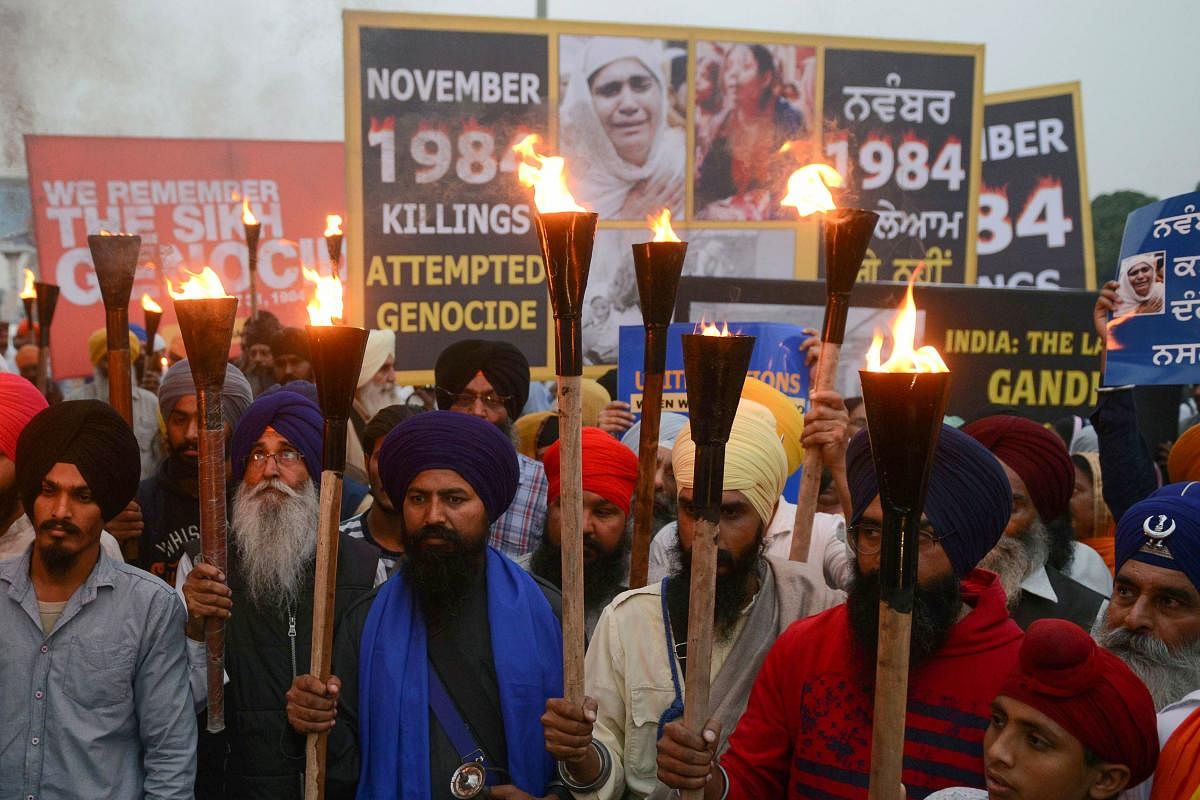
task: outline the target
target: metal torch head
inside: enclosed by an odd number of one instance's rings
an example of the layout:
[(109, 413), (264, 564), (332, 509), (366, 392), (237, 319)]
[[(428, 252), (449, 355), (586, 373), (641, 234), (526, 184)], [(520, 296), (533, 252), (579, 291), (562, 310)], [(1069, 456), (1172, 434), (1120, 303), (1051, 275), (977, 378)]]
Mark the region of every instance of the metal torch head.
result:
[(351, 412), (368, 336), (367, 329), (349, 326), (327, 326), (307, 325), (310, 356), (319, 402), (324, 420), (323, 451), (323, 469), (340, 473), (345, 469), (346, 456), (347, 422)]
[(832, 210), (826, 213), (822, 226), (824, 249), (824, 263), (828, 300), (821, 340), (838, 344), (842, 344), (849, 306), (849, 296), (855, 284), (862, 261), (873, 235), (878, 218), (875, 212), (863, 209), (845, 208)]
[(145, 328), (147, 336), (146, 341), (146, 352), (151, 354), (154, 350), (154, 342), (158, 329), (160, 325), (163, 312), (144, 309), (144, 316)]
[(248, 250), (252, 253), (257, 251), (262, 227), (262, 222), (250, 223), (243, 222), (244, 231)]
[(38, 281), (34, 283), (36, 295), (36, 302), (39, 331), (39, 346), (48, 347), (50, 343), (50, 330), (61, 288), (57, 284), (46, 283)]
[(565, 376), (582, 375), (581, 313), (587, 282), (598, 217), (595, 212), (565, 211), (534, 215), (547, 276), (547, 282), (556, 328), (556, 374)]
[(141, 236), (127, 234), (101, 235), (91, 234), (87, 238), (101, 295), (105, 309), (128, 309), (141, 245)]
[(881, 553), (880, 574), (885, 594), (910, 590), (916, 581), (918, 532), (935, 451), (947, 402), (950, 373), (879, 372), (860, 370), (871, 452), (876, 472), (883, 515), (884, 541)]
[(237, 299), (233, 297), (214, 297), (216, 298), (174, 299), (174, 306), (194, 382), (198, 392), (219, 391), (223, 388), (237, 307)]
[(340, 263), (340, 259), (344, 234), (328, 234), (324, 237), (326, 241), (329, 258), (335, 274)]
[(26, 318), (29, 324), (30, 331), (32, 331), (35, 323), (33, 312), (35, 301), (35, 297), (24, 297), (21, 298)]
[(697, 446), (723, 444), (728, 441), (756, 338), (744, 335), (710, 336), (699, 334), (682, 334), (685, 378), (687, 384), (688, 412), (692, 438)]

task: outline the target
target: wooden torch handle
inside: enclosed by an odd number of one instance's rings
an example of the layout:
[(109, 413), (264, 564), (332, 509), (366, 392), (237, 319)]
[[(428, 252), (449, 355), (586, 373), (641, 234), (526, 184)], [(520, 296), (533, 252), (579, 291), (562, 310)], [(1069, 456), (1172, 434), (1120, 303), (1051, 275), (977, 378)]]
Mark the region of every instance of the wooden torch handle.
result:
[(574, 705), (582, 705), (584, 697), (585, 616), (583, 567), (582, 428), (581, 376), (558, 376), (558, 401), (560, 424), (560, 466), (561, 486), (560, 495), (562, 526), (561, 547), (562, 575), (562, 606), (564, 689), (565, 698)]
[[(817, 448), (810, 448), (805, 454), (801, 476), (789, 558), (794, 561), (804, 562), (808, 560), (815, 513), (819, 494), (822, 469), (821, 451)], [(823, 342), (818, 360), (816, 379), (812, 391), (825, 391), (834, 388), (840, 354), (840, 344)]]
[(905, 735), (912, 615), (895, 610), (885, 602), (881, 601), (880, 610), (878, 649), (873, 722), (869, 793), (868, 800), (900, 800)]
[[(339, 522), (343, 484), (342, 473), (326, 469), (322, 474), (314, 588), (313, 627), (311, 645), (310, 673), (325, 683), (331, 675), (332, 657), (333, 623), (339, 539)], [(305, 800), (321, 800), (324, 796), (328, 731), (310, 734), (306, 737)]]
[[(685, 682), (684, 725), (696, 734), (702, 734), (709, 712), (710, 678), (714, 621), (714, 612), (719, 522), (699, 517), (696, 521), (692, 549), (692, 564), (689, 601), (688, 624), (687, 663)], [(704, 789), (681, 791), (683, 800), (703, 800)]]
[(646, 373), (644, 377), (639, 453), (638, 478), (635, 505), (634, 533), (631, 545), (629, 587), (635, 589), (646, 585), (648, 578), (649, 547), (653, 536), (653, 516), (661, 415), (661, 402), (664, 380), (663, 373)]

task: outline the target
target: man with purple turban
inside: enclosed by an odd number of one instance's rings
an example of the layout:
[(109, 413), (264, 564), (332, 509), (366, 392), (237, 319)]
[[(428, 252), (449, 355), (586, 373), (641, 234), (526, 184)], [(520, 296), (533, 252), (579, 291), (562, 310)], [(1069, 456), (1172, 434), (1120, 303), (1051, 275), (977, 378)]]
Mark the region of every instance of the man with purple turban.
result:
[[(793, 624), (772, 646), (756, 679), (746, 709), (716, 766), (721, 724), (711, 719), (702, 737), (676, 721), (666, 726), (658, 746), (658, 778), (670, 787), (704, 789), (706, 798), (736, 800), (825, 797), (866, 798), (869, 781), (873, 678), (875, 673), (880, 592), (879, 570), (883, 514), (866, 431), (854, 436), (847, 449), (847, 476), (854, 507), (847, 534), (854, 553), (854, 577), (846, 603)], [(914, 603), (903, 781), (912, 796), (923, 796), (968, 778), (975, 787), (983, 787), (983, 732), (987, 728), (992, 700), (1016, 664), (1022, 632), (1008, 617), (1004, 596), (995, 574), (974, 568), (1001, 536), (1013, 503), (1008, 483), (998, 461), (971, 437), (943, 424), (937, 441), (919, 538), (917, 581)]]
[(414, 416), (390, 431), (379, 449), (379, 473), (388, 495), (404, 516), (404, 559), (399, 570), (373, 597), (353, 608), (336, 633), (333, 676), (326, 685), (312, 676), (298, 677), (289, 693), (288, 716), (294, 728), (303, 733), (329, 730), (329, 794), (349, 796), (356, 782), (359, 798), (387, 797), (414, 800), (451, 798), (451, 783), (459, 790), (488, 784), (495, 798), (541, 797), (564, 788), (552, 786), (554, 763), (540, 745), (540, 718), (547, 699), (562, 695), (562, 652), (557, 590), (531, 576), (487, 543), (489, 526), (506, 511), (517, 489), (519, 474), (514, 445), (492, 424), (472, 415), (437, 411)]
[(971, 422), (961, 429), (988, 449), (1000, 463), (1009, 482), (1014, 504), (1003, 537), (979, 565), (998, 574), (1013, 618), (1023, 629), (1039, 618), (1067, 619), (1090, 631), (1108, 591), (1106, 583), (1090, 589), (1066, 573), (1073, 568), (1107, 577), (1107, 569), (1097, 551), (1074, 542), (1067, 512), (1074, 486), (1074, 468), (1063, 440), (1052, 431), (1030, 420), (1012, 414), (997, 414)]
[[(303, 739), (290, 730), (282, 713), (288, 686), (310, 665), (316, 540), (319, 511), (318, 488), (321, 474), (323, 418), (316, 404), (292, 390), (266, 393), (244, 411), (230, 441), (231, 479), (237, 485), (232, 506), (228, 575), (221, 574), (213, 564), (195, 563), (200, 541), (193, 539), (177, 570), (188, 609), (187, 631), (193, 693), (199, 706), (206, 698), (204, 623), (209, 618), (224, 619), (228, 756), (224, 769), (224, 792), (230, 797), (299, 798), (304, 766)], [(335, 591), (335, 626), (349, 608), (385, 578), (376, 547), (344, 535), (340, 538)]]

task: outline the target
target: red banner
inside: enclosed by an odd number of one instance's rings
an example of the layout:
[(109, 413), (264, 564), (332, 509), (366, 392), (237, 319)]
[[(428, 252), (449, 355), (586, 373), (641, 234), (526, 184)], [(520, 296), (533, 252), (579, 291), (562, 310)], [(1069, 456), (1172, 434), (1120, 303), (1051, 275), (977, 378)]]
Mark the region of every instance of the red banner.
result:
[(26, 136), (26, 151), (41, 279), (62, 287), (52, 326), (52, 357), (56, 379), (91, 374), (85, 343), (90, 332), (104, 325), (104, 312), (85, 236), (103, 230), (140, 234), (143, 243), (130, 308), (130, 323), (141, 324), (140, 298), (147, 293), (166, 311), (160, 332), (168, 342), (177, 330), (166, 282), (178, 287), (190, 272), (210, 265), (219, 275), (228, 293), (239, 297), (239, 324), (250, 312), (248, 257), (242, 221), (243, 197), (262, 225), (257, 272), (258, 308), (273, 312), (286, 325), (302, 325), (306, 319), (305, 305), (313, 290), (301, 274), (301, 264), (329, 274), (329, 260), (323, 236), (326, 214), (344, 214), (344, 152), (342, 143), (229, 140), (204, 140)]

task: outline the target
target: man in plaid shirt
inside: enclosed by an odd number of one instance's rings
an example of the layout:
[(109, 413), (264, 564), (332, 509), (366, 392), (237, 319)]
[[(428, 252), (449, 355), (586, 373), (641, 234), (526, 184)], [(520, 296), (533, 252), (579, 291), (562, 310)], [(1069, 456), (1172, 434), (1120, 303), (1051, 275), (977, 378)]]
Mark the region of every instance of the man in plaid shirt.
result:
[[(472, 339), (458, 342), (446, 348), (436, 362), (437, 401), (439, 409), (471, 414), (488, 420), (511, 438), (513, 421), (520, 415), (529, 395), (530, 373), (528, 361), (520, 350), (507, 342)], [(535, 549), (543, 532), (547, 505), (547, 481), (541, 463), (519, 454), (520, 483), (510, 507), (491, 527), (489, 544), (513, 560)]]

